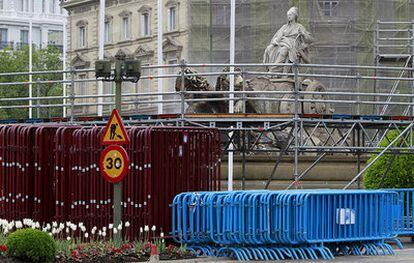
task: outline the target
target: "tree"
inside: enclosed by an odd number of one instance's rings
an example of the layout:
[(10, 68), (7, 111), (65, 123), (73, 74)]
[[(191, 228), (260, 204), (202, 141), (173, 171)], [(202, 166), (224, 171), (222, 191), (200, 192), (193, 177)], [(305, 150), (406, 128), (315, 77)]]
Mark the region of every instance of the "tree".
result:
[[(414, 156), (407, 151), (401, 150), (397, 153), (393, 154), (384, 154), (367, 170), (363, 176), (363, 181), (364, 187), (369, 189), (384, 188), (414, 188)], [(394, 130), (388, 132), (386, 137), (381, 141), (380, 146), (385, 147), (399, 135), (399, 131)], [(405, 147), (410, 140), (409, 136), (410, 133), (405, 134), (394, 145), (394, 147)], [(368, 163), (378, 155), (374, 154), (368, 161)]]
[[(13, 50), (7, 49), (0, 51), (0, 73), (25, 72), (29, 72), (29, 47), (25, 46), (20, 50)], [(62, 65), (61, 52), (54, 47), (50, 46), (40, 50), (33, 48), (32, 57), (32, 71), (41, 71), (62, 70)], [(29, 97), (29, 85), (8, 85), (0, 86), (0, 98), (25, 98)], [(0, 119), (28, 119), (28, 108), (0, 109)], [(40, 86), (40, 97), (57, 96), (61, 96), (63, 88), (61, 83), (42, 83)], [(0, 76), (0, 83), (4, 83), (29, 82), (29, 75), (13, 76)], [(41, 108), (39, 117), (62, 116), (62, 107), (54, 107), (52, 108)], [(51, 80), (63, 80), (62, 72), (58, 74), (54, 74), (34, 75), (32, 79), (34, 83), (39, 78), (40, 81)], [(2, 101), (0, 106), (19, 105), (28, 105), (30, 101), (20, 101), (6, 102)], [(41, 100), (39, 104), (61, 104), (63, 100)], [(37, 84), (32, 84), (32, 96), (37, 97)], [(33, 116), (36, 117), (36, 109), (33, 107)], [(34, 100), (32, 105), (36, 105), (36, 100)]]

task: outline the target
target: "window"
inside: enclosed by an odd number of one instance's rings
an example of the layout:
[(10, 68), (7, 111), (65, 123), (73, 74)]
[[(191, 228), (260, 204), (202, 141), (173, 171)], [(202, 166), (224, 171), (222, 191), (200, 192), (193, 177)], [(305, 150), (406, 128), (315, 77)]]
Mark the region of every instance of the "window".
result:
[(105, 36), (104, 39), (105, 43), (111, 43), (112, 41), (112, 34), (111, 21), (107, 20), (108, 21), (105, 21), (104, 28), (104, 32)]
[(29, 31), (27, 30), (21, 30), (20, 33), (20, 42), (24, 44), (28, 44), (29, 40), (28, 41), (29, 35)]
[(58, 30), (48, 30), (48, 35), (47, 39), (48, 41), (48, 45), (51, 45), (63, 51), (63, 32)]
[[(151, 80), (147, 78), (148, 79), (142, 79), (137, 83), (140, 84), (142, 88), (142, 92), (151, 92)], [(150, 58), (142, 58), (141, 63), (142, 66), (150, 66), (149, 59)], [(150, 69), (146, 68), (147, 69), (142, 68), (141, 71), (142, 75), (145, 76), (149, 75), (151, 74)]]
[(3, 10), (4, 8), (4, 0), (0, 0), (0, 10)]
[(42, 13), (45, 13), (46, 11), (46, 0), (42, 0)]
[(81, 48), (86, 47), (86, 26), (80, 26), (79, 29), (79, 47)]
[(168, 8), (168, 31), (173, 31), (177, 29), (176, 26), (177, 28), (176, 11), (177, 10), (176, 6), (173, 6)]
[[(103, 91), (104, 95), (108, 95), (113, 94), (112, 82), (104, 82)], [(104, 98), (104, 101), (108, 101), (106, 102), (112, 101), (112, 97), (108, 97), (110, 96)]]
[(50, 0), (49, 4), (50, 2), (50, 10), (49, 8), (50, 12), (51, 13), (55, 13), (56, 4), (55, 0)]
[(123, 17), (122, 20), (122, 39), (125, 40), (129, 39), (130, 37), (130, 18), (128, 15), (127, 17)]
[(87, 95), (86, 89), (86, 85), (87, 86), (85, 81), (87, 77), (86, 74), (79, 74), (79, 81), (80, 79), (79, 86), (79, 95)]
[(230, 17), (230, 11), (227, 5), (225, 4), (216, 4), (214, 5), (213, 6), (213, 14), (215, 14), (213, 17), (213, 22), (212, 20), (213, 25), (220, 25), (222, 26), (231, 24), (230, 23), (229, 19)]
[(3, 43), (4, 43), (8, 41), (7, 32), (8, 34), (8, 29), (2, 28), (0, 28), (0, 42)]
[(150, 18), (149, 13), (145, 13), (141, 14), (141, 35), (142, 37), (149, 36), (150, 34)]
[(20, 0), (19, 2), (18, 0), (18, 5), (17, 10), (25, 12), (28, 12), (29, 10), (29, 0)]
[(322, 11), (325, 16), (334, 16), (335, 14), (335, 9), (338, 4), (338, 1), (330, 0), (323, 0), (325, 1), (321, 1), (320, 3)]
[[(85, 80), (87, 79), (87, 75), (85, 74), (79, 74), (79, 79), (78, 86), (79, 90), (77, 95), (83, 96), (87, 95), (87, 82)], [(87, 101), (84, 99), (79, 99), (79, 103), (80, 101), (81, 103)]]

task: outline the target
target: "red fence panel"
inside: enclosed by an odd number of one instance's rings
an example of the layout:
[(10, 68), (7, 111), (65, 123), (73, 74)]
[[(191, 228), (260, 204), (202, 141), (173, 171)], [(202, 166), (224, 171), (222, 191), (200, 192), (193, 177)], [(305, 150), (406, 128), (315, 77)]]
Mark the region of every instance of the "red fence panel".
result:
[[(70, 221), (74, 223), (83, 222), (87, 228), (108, 226), (112, 221), (113, 185), (105, 181), (100, 174), (99, 167), (100, 155), (103, 149), (100, 142), (105, 127), (91, 127), (72, 125), (40, 125), (16, 124), (16, 125), (0, 125), (0, 218), (11, 220), (20, 220), (24, 218), (30, 218), (41, 223), (53, 221), (62, 222)], [(176, 194), (186, 191), (220, 190), (221, 139), (218, 130), (189, 127), (150, 127), (134, 126), (126, 128), (131, 141), (126, 148), (130, 161), (129, 170), (123, 182), (122, 210), (124, 222), (129, 221), (132, 225), (123, 233), (132, 239), (139, 234), (140, 227), (155, 225), (167, 234), (171, 229), (171, 213), (169, 205)]]

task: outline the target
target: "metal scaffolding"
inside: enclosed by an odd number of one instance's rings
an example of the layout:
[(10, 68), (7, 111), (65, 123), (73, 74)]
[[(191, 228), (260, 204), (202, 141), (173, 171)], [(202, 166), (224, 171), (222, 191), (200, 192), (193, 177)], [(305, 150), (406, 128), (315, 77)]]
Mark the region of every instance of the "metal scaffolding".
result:
[[(267, 152), (274, 158), (274, 166), (265, 183), (265, 188), (269, 187), (280, 165), (283, 156), (293, 156), (292, 182), (287, 188), (296, 187), (303, 178), (329, 154), (352, 154), (357, 156), (358, 173), (345, 188), (359, 186), (361, 175), (379, 158), (385, 154), (412, 154), (414, 150), (413, 144), (414, 92), (413, 57), (414, 53), (413, 22), (396, 23), (378, 21), (375, 36), (375, 66), (316, 64), (257, 64), (252, 63), (194, 64), (156, 65), (142, 66), (146, 73), (141, 79), (150, 82), (158, 79), (181, 80), (181, 86), (170, 92), (132, 92), (122, 94), (126, 114), (125, 121), (132, 125), (170, 125), (212, 127), (220, 129), (223, 135), (223, 152), (240, 154), (242, 158), (242, 185), (244, 189), (246, 178), (246, 154), (257, 152)], [(26, 87), (33, 85), (38, 89), (43, 85), (67, 85), (71, 88), (67, 96), (6, 97), (0, 98), (0, 110), (36, 109), (36, 118), (22, 121), (28, 122), (57, 121), (61, 122), (105, 124), (105, 117), (85, 116), (82, 109), (86, 107), (109, 106), (115, 104), (107, 99), (114, 98), (114, 94), (92, 95), (82, 95), (78, 88), (86, 83), (98, 84), (95, 78), (79, 78), (80, 74), (93, 73), (94, 69), (73, 69), (64, 71), (55, 71), (8, 73), (0, 73), (0, 78), (7, 79), (32, 75), (38, 81), (0, 81), (0, 88), (11, 89), (21, 86)], [(241, 90), (232, 91), (228, 86), (226, 90), (193, 91), (185, 89), (184, 80), (193, 77), (226, 77), (240, 75), (243, 81)], [(231, 105), (230, 101), (243, 103), (242, 112), (234, 113), (225, 112), (206, 114), (188, 114), (185, 109), (189, 103), (200, 102), (217, 102)], [(247, 82), (255, 77), (264, 77), (270, 79), (282, 77), (293, 85), (292, 90), (246, 90)], [(305, 79), (314, 80), (342, 80), (356, 85), (342, 90), (326, 88), (326, 91), (314, 91), (302, 90), (302, 83)], [(290, 111), (282, 113), (271, 112), (258, 114), (246, 110), (246, 104), (252, 101), (282, 103), (289, 106)], [(339, 109), (351, 108), (351, 111), (340, 110), (334, 113), (318, 114), (307, 112), (305, 105), (320, 103), (336, 106), (347, 105)], [(148, 105), (175, 105), (177, 111), (166, 114), (145, 115), (139, 113), (140, 107)], [(40, 109), (66, 108), (68, 117), (56, 116), (45, 116)], [(303, 155), (314, 156), (314, 160), (306, 169), (299, 170), (299, 158)], [(290, 73), (270, 73), (264, 69), (269, 66), (282, 66), (291, 68)], [(367, 154), (376, 154), (374, 160), (361, 170), (361, 156)], [(39, 75), (67, 75), (67, 80), (39, 80)], [(157, 75), (158, 68), (165, 68), (177, 74)], [(214, 71), (223, 67), (238, 68), (241, 71)], [(186, 73), (185, 68), (197, 69), (199, 73)], [(399, 132), (397, 137), (391, 137), (389, 131)], [(392, 44), (392, 41), (405, 41), (406, 44)], [(2, 123), (11, 123), (19, 120), (1, 120)], [(375, 111), (359, 110), (364, 106)], [(367, 85), (374, 85), (373, 92)], [(388, 142), (387, 146), (381, 145), (384, 141)], [(402, 25), (404, 29), (393, 27)], [(401, 37), (394, 34), (407, 34)], [(195, 95), (193, 99), (187, 95)], [(203, 95), (202, 99), (196, 95)]]

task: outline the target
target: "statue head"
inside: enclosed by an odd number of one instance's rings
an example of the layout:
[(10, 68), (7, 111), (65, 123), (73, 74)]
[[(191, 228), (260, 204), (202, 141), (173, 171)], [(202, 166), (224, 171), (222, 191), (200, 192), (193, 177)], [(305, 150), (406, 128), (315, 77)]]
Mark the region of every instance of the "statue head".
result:
[(298, 8), (296, 7), (291, 7), (287, 12), (287, 17), (289, 22), (296, 21), (297, 21), (299, 14)]

